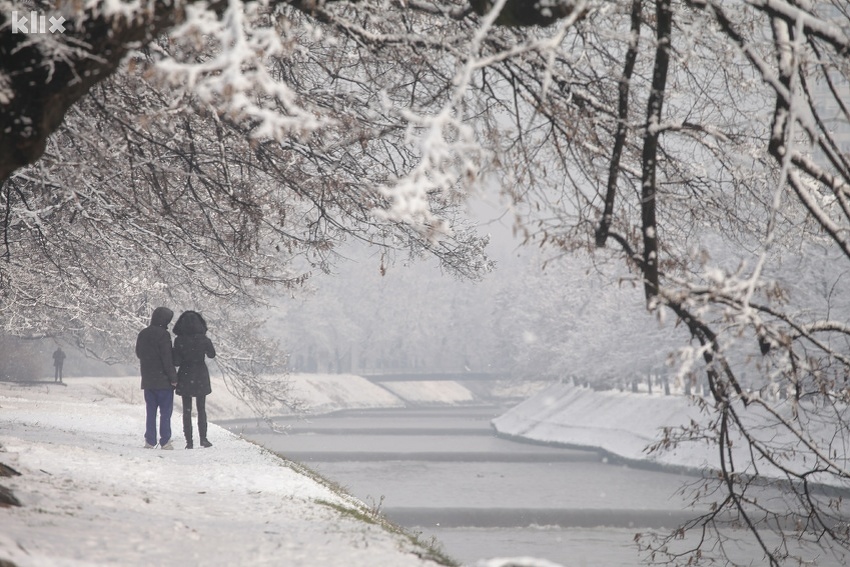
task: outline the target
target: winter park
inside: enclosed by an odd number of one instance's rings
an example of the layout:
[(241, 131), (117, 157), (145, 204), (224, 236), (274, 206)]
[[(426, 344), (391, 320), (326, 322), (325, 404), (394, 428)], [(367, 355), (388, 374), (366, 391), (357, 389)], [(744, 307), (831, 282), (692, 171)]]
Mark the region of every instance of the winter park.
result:
[(850, 563), (850, 32), (847, 0), (262, 0), (256, 1), (0, 0), (0, 567), (122, 565), (451, 566), (455, 567), (842, 566)]

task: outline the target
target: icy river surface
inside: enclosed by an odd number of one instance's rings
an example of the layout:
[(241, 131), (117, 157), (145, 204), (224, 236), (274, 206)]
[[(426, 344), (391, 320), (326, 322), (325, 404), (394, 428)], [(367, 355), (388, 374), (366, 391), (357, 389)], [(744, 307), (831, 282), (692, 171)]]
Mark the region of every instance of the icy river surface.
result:
[(421, 533), (423, 539), (436, 538), (447, 555), (472, 567), (481, 559), (500, 557), (531, 557), (545, 559), (567, 567), (636, 567), (647, 564), (635, 543), (636, 533), (667, 532), (696, 515), (685, 503), (681, 489), (700, 480), (694, 477), (626, 467), (606, 462), (597, 453), (523, 443), (496, 437), (489, 421), (505, 410), (495, 407), (462, 407), (458, 408), (353, 410), (296, 420), (278, 419), (290, 426), (287, 434), (274, 433), (253, 421), (233, 421), (220, 424), (292, 460), (307, 464), (398, 524)]
[(596, 453), (522, 443), (498, 438), (489, 424), (504, 408), (488, 407), (441, 409), (353, 410), (312, 417), (307, 420), (278, 420), (290, 426), (287, 434), (276, 434), (252, 421), (233, 421), (220, 424), (290, 459), (304, 463), (340, 485), (396, 523), (422, 533), (424, 539), (436, 538), (449, 556), (471, 566), (484, 557), (540, 557), (570, 567), (636, 567), (643, 564), (634, 542), (635, 533), (660, 528), (671, 528), (692, 515), (676, 494), (683, 485), (697, 480), (686, 476), (635, 469), (606, 463)]

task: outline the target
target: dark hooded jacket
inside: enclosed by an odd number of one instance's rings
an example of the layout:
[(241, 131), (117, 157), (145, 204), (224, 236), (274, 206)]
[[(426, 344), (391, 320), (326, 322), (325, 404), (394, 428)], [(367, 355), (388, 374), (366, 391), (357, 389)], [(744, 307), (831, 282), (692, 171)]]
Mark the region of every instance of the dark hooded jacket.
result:
[(207, 324), (201, 315), (194, 311), (185, 311), (180, 317), (174, 327), (174, 331), (177, 336), (174, 343), (174, 359), (175, 365), (179, 366), (177, 394), (183, 396), (205, 396), (211, 393), (210, 375), (205, 362), (205, 357), (214, 358), (216, 354), (212, 341), (206, 336)]
[(150, 324), (138, 334), (136, 345), (136, 354), (140, 361), (141, 383), (141, 389), (171, 389), (178, 380), (172, 358), (172, 347), (171, 336), (167, 328), (173, 316), (173, 312), (165, 307), (157, 307), (153, 312)]

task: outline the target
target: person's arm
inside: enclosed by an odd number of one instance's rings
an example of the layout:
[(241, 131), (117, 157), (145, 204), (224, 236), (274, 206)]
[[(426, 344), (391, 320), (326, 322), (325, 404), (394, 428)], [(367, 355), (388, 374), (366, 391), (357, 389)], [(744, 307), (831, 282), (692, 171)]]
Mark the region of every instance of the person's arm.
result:
[(173, 351), (170, 336), (166, 331), (162, 336), (160, 347), (160, 353), (163, 369), (173, 387), (176, 386), (178, 381), (173, 360)]
[(177, 337), (174, 341), (174, 346), (172, 350), (172, 361), (174, 366), (177, 367), (181, 366), (183, 364), (182, 357), (182, 341), (181, 337)]
[(209, 338), (207, 338), (207, 342), (206, 355), (210, 358), (215, 358), (216, 356), (216, 352), (214, 346), (212, 342)]

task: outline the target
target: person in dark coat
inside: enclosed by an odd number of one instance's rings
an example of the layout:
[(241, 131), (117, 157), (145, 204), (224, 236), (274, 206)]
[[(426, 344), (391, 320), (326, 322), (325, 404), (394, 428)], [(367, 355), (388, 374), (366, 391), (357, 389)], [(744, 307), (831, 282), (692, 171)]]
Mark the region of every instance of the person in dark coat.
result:
[(173, 412), (174, 390), (177, 383), (177, 376), (172, 356), (172, 342), (168, 327), (173, 317), (173, 311), (165, 307), (157, 307), (153, 312), (149, 326), (139, 333), (136, 343), (136, 354), (140, 361), (141, 387), (144, 391), (147, 415), (145, 437), (145, 448), (154, 448), (157, 444), (157, 411), (159, 411), (159, 446), (163, 449), (173, 449), (171, 441), (171, 417)]
[(196, 400), (200, 445), (206, 448), (213, 446), (207, 438), (207, 418), (205, 408), (205, 397), (211, 393), (210, 375), (204, 357), (214, 358), (216, 354), (212, 341), (206, 336), (207, 325), (201, 314), (195, 311), (185, 311), (178, 319), (174, 327), (176, 338), (174, 344), (174, 364), (179, 366), (177, 392), (181, 397), (183, 409), (183, 426), (187, 449), (193, 449), (192, 408), (192, 399)]
[(54, 380), (56, 382), (62, 382), (63, 374), (63, 369), (64, 359), (67, 357), (61, 347), (57, 347), (52, 356), (53, 358), (55, 371)]

